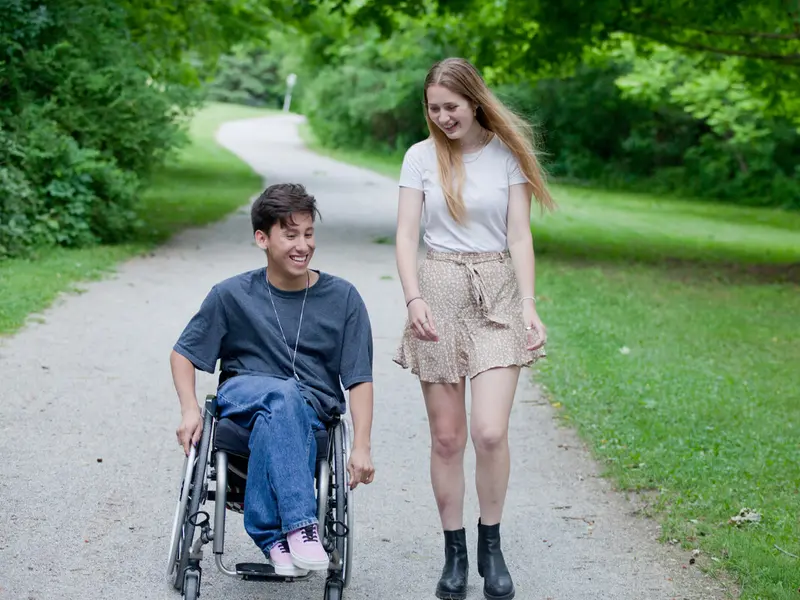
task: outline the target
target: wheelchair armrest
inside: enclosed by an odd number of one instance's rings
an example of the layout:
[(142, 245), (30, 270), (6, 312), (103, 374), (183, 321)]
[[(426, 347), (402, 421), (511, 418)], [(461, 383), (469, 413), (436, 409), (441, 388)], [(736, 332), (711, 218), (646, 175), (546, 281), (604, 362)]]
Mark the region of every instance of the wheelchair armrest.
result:
[(217, 404), (217, 396), (213, 394), (208, 394), (206, 397), (205, 407), (205, 411), (210, 413), (216, 418), (218, 417), (217, 412), (218, 407)]

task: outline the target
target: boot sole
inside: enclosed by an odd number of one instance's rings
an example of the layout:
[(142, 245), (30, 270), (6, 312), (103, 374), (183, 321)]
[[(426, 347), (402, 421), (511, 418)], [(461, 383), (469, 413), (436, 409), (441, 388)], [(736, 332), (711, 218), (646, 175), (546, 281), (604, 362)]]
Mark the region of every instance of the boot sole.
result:
[(442, 600), (465, 600), (467, 597), (467, 593), (453, 592), (441, 592), (437, 589), (435, 593), (436, 597)]
[[(488, 600), (512, 600), (515, 596), (515, 589), (511, 589), (513, 590), (508, 594), (500, 596), (494, 596), (489, 594), (484, 591), (484, 597)], [(479, 569), (478, 572), (480, 577), (483, 578), (482, 569)]]
[(515, 596), (515, 590), (513, 590), (510, 593), (502, 596), (495, 596), (487, 594), (484, 590), (484, 597), (488, 600), (512, 600)]

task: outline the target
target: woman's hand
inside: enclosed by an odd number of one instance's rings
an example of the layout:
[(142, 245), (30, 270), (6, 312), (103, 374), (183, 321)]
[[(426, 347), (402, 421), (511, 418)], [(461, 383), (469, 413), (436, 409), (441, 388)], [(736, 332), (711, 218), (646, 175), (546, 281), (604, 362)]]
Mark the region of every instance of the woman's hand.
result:
[(408, 305), (408, 317), (415, 335), (419, 339), (425, 341), (438, 341), (438, 335), (435, 328), (431, 311), (427, 303), (421, 298), (415, 298), (410, 301)]
[(526, 299), (523, 306), (523, 320), (526, 332), (527, 350), (533, 351), (543, 347), (545, 345), (547, 337), (546, 333), (546, 329), (538, 315), (532, 300)]

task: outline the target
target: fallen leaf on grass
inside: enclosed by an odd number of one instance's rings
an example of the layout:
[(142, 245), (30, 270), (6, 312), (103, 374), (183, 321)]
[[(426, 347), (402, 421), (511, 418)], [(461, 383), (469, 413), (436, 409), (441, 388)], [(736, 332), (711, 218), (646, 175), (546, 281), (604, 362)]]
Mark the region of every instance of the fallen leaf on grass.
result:
[(761, 514), (748, 508), (742, 508), (738, 514), (730, 518), (729, 523), (739, 526), (746, 523), (759, 523), (761, 520)]

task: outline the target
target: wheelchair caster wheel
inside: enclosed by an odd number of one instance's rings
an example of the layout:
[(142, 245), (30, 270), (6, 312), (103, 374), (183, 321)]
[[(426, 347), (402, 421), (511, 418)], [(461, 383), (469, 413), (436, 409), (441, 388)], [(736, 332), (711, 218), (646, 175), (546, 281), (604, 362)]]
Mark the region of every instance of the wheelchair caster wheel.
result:
[(187, 570), (184, 575), (183, 592), (183, 597), (187, 600), (197, 600), (200, 595), (199, 591), (200, 583), (200, 573), (195, 570)]
[(339, 580), (328, 580), (326, 583), (324, 600), (341, 600), (343, 592), (343, 582)]

